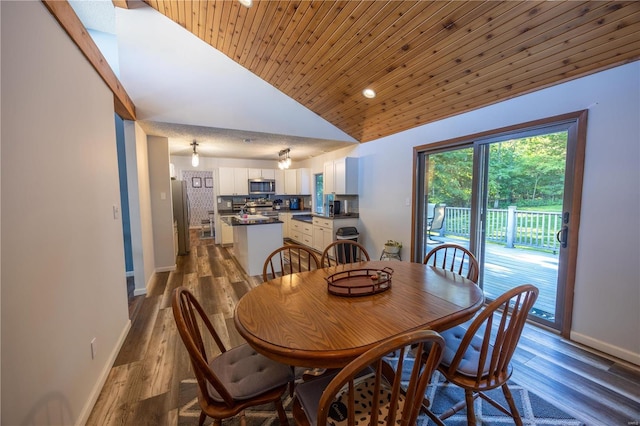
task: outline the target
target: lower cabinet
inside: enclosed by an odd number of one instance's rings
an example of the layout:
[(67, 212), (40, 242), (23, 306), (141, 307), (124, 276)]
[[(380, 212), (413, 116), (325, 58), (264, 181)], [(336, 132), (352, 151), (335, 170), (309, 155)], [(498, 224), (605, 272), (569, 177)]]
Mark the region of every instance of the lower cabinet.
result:
[(225, 245), (228, 244), (233, 244), (234, 240), (233, 239), (233, 227), (230, 225), (221, 220), (221, 244)]
[(292, 217), (291, 213), (279, 213), (278, 215), (278, 219), (283, 222), (283, 238), (290, 238), (290, 227), (291, 217)]
[(313, 227), (312, 223), (305, 222), (293, 219), (291, 219), (290, 224), (290, 234), (289, 238), (301, 244), (306, 246), (313, 247)]
[(321, 252), (333, 241), (333, 225), (332, 220), (322, 218), (314, 217), (313, 222), (313, 247), (316, 251)]
[(313, 217), (313, 243), (312, 247), (317, 251), (322, 252), (331, 243), (336, 240), (336, 234), (339, 228), (350, 226), (357, 227), (358, 223), (358, 218), (335, 218)]

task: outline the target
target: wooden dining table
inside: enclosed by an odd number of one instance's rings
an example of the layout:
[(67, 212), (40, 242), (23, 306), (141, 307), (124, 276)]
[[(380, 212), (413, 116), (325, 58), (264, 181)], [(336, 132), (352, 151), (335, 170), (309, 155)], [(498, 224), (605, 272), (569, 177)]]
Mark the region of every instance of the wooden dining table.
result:
[[(476, 284), (457, 274), (418, 263), (395, 261), (371, 261), (337, 266), (283, 276), (263, 283), (245, 294), (236, 305), (234, 319), (237, 330), (255, 350), (274, 360), (297, 366), (328, 368), (342, 367), (381, 341), (409, 330), (430, 329), (441, 331), (467, 321), (483, 304), (483, 292)], [(328, 281), (337, 273), (352, 270), (381, 270), (386, 267), (392, 268), (390, 288), (375, 294), (355, 296), (336, 295), (328, 291)]]

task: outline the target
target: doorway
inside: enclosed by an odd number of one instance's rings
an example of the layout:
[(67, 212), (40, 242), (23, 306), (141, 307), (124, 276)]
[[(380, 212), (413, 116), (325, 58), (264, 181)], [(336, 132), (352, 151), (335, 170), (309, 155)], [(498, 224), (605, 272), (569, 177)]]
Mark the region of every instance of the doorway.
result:
[(415, 148), (416, 169), (414, 228), (413, 259), (420, 262), (429, 250), (444, 242), (462, 245), (474, 253), (480, 265), (479, 283), (488, 302), (509, 289), (528, 282), (539, 288), (540, 294), (529, 316), (532, 320), (568, 335), (570, 327), (581, 192), (586, 128), (586, 111), (494, 131)]

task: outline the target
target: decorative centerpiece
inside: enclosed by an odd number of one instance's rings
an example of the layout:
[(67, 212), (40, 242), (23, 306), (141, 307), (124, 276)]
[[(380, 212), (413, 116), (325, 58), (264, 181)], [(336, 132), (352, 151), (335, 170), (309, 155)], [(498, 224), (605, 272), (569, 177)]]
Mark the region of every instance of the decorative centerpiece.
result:
[(392, 240), (388, 240), (385, 244), (385, 246), (384, 251), (389, 254), (395, 254), (399, 253), (399, 252), (402, 247), (402, 243), (397, 241)]
[(363, 269), (355, 269), (338, 272), (326, 277), (329, 293), (336, 295), (349, 297), (370, 295), (382, 292), (391, 288), (391, 277), (393, 273), (393, 269), (389, 267), (385, 267), (379, 270), (367, 268)]

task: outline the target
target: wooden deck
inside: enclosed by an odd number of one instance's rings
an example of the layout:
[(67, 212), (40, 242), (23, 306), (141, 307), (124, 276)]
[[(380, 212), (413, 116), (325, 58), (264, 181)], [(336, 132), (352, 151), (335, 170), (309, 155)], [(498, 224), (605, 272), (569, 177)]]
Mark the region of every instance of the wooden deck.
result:
[[(539, 295), (534, 307), (533, 314), (547, 320), (553, 321), (555, 314), (557, 274), (558, 268), (558, 255), (521, 248), (508, 248), (500, 244), (486, 243), (485, 263), (479, 279), (486, 297), (493, 299), (508, 290), (522, 284), (533, 284), (539, 289)], [(458, 244), (468, 248), (468, 240), (443, 237), (433, 237), (440, 241)], [(428, 243), (427, 247), (429, 251), (438, 245)]]

